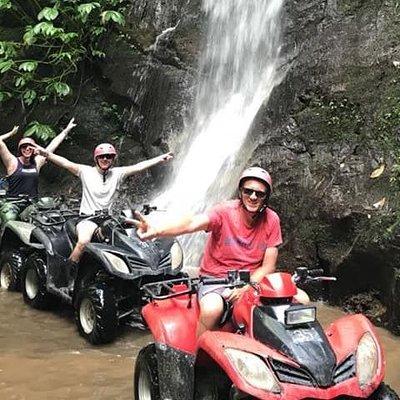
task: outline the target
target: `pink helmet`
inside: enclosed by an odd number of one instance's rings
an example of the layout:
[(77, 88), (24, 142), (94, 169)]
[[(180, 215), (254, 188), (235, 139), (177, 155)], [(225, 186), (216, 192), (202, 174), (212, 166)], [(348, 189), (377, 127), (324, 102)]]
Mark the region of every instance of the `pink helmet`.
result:
[(251, 179), (256, 179), (264, 183), (269, 189), (271, 194), (272, 192), (272, 179), (270, 175), (267, 171), (262, 168), (258, 167), (252, 167), (248, 168), (243, 171), (239, 180), (239, 187), (243, 186), (242, 185), (244, 180)]
[(30, 144), (34, 146), (36, 145), (36, 143), (34, 139), (29, 137), (24, 137), (19, 141), (18, 146), (18, 151), (22, 145)]
[(107, 143), (104, 143), (97, 145), (95, 149), (94, 150), (94, 158), (96, 162), (96, 158), (101, 155), (110, 154), (116, 156), (117, 154), (115, 147), (111, 144)]

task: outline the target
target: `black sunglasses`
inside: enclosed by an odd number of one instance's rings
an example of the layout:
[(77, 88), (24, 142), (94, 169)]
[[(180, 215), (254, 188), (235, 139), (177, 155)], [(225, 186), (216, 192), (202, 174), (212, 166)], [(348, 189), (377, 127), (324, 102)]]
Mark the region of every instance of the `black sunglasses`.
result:
[(267, 196), (267, 192), (260, 191), (249, 188), (243, 187), (242, 186), (241, 190), (243, 194), (250, 197), (253, 193), (254, 193), (257, 198), (263, 199)]
[(97, 158), (110, 160), (113, 159), (114, 159), (115, 155), (111, 154), (105, 154), (97, 156)]
[(23, 149), (32, 148), (33, 150), (33, 145), (31, 144), (23, 144), (18, 148)]

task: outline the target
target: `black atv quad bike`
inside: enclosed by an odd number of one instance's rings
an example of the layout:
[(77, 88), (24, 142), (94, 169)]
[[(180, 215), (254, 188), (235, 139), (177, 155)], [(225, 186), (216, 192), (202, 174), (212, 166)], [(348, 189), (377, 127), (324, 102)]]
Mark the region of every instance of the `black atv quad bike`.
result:
[(45, 197), (38, 199), (33, 199), (26, 195), (22, 195), (15, 197), (10, 197), (5, 195), (0, 197), (0, 284), (1, 288), (11, 291), (19, 290), (20, 286), (20, 280), (21, 266), (29, 248), (29, 237), (30, 233), (35, 227), (31, 219), (31, 214), (40, 210), (49, 210), (59, 206), (65, 199), (57, 198)]
[(57, 298), (74, 306), (76, 323), (80, 334), (93, 344), (112, 342), (117, 333), (118, 325), (124, 323), (135, 327), (144, 328), (140, 313), (144, 301), (141, 287), (146, 283), (155, 282), (182, 276), (183, 257), (181, 247), (175, 239), (161, 239), (147, 242), (143, 242), (137, 237), (136, 232), (123, 213), (115, 217), (104, 211), (88, 218), (100, 225), (89, 244), (86, 248), (78, 267), (72, 290), (67, 288), (71, 275), (71, 265), (67, 260), (77, 240), (76, 225), (83, 218), (66, 211), (51, 210), (47, 212), (38, 212), (34, 218), (36, 227), (30, 234), (31, 251), (23, 266), (21, 275), (22, 291), (25, 302), (36, 308), (46, 308)]

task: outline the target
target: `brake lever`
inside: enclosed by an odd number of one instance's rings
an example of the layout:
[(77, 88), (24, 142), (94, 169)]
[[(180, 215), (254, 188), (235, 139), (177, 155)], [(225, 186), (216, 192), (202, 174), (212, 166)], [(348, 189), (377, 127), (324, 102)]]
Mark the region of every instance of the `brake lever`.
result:
[(311, 278), (311, 280), (318, 281), (337, 281), (337, 278), (335, 277), (319, 276), (321, 277), (315, 277)]

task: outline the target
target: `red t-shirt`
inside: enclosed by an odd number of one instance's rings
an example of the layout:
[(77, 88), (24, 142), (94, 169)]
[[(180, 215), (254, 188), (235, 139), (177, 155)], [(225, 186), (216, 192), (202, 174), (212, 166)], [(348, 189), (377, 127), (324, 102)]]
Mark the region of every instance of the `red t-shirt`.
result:
[(206, 245), (200, 268), (200, 275), (221, 277), (225, 276), (228, 270), (246, 269), (253, 271), (261, 266), (266, 249), (272, 247), (276, 247), (282, 243), (281, 231), (279, 218), (276, 212), (268, 208), (261, 219), (251, 228), (247, 227), (244, 221), (244, 217), (242, 207), (239, 200), (231, 200), (217, 205), (207, 212), (210, 220), (208, 230), (210, 233)]

